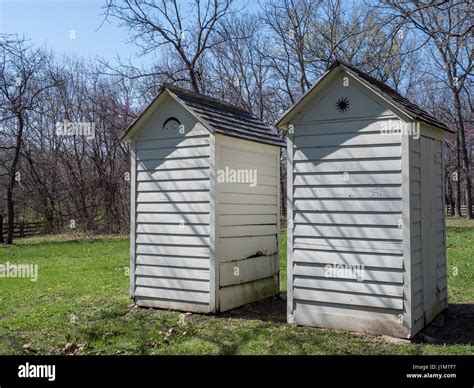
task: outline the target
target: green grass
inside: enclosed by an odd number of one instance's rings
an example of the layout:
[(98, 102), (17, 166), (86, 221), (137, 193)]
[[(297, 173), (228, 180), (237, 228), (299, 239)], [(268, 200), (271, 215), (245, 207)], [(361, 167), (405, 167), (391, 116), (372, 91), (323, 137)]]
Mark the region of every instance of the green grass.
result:
[[(393, 343), (378, 336), (286, 325), (284, 303), (277, 298), (239, 310), (218, 316), (186, 315), (175, 312), (135, 308), (128, 296), (129, 280), (128, 276), (129, 244), (126, 237), (73, 237), (58, 236), (49, 238), (32, 238), (19, 241), (13, 246), (0, 248), (0, 263), (39, 264), (39, 278), (35, 283), (27, 279), (0, 278), (0, 354), (249, 354), (473, 354), (473, 346), (465, 343), (451, 345), (411, 343)], [(473, 260), (474, 244), (474, 223), (449, 220), (448, 237), (449, 303), (474, 304)], [(282, 235), (281, 288), (286, 291), (286, 236)]]
[(463, 219), (448, 218), (447, 223), (447, 240), (448, 262), (448, 294), (450, 303), (461, 304), (461, 303), (474, 304), (474, 221), (467, 221)]

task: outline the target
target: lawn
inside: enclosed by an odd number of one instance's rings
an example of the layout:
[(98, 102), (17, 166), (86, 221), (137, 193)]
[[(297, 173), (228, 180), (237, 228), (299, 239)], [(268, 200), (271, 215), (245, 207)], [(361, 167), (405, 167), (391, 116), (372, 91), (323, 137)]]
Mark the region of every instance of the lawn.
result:
[[(435, 329), (412, 342), (393, 340), (378, 336), (287, 325), (285, 321), (285, 302), (276, 297), (223, 314), (212, 316), (135, 308), (128, 296), (129, 243), (127, 237), (82, 237), (64, 236), (25, 239), (10, 247), (0, 246), (0, 263), (39, 264), (39, 277), (35, 283), (27, 279), (0, 278), (0, 354), (414, 354), (474, 354), (472, 331), (474, 295), (474, 222), (449, 219), (448, 224), (448, 260), (450, 311), (445, 328), (441, 328), (439, 337)], [(286, 290), (286, 256), (281, 255), (281, 289)], [(286, 252), (286, 242), (283, 235), (282, 253)], [(446, 331), (451, 322), (454, 326), (452, 333)]]

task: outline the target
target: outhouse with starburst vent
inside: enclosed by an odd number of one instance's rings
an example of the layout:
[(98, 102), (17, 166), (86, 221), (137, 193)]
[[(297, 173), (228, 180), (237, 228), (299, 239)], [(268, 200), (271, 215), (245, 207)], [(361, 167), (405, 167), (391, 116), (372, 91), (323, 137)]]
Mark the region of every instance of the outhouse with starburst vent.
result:
[(288, 171), (288, 321), (297, 324), (360, 331), (410, 338), (447, 307), (447, 284), (443, 178), (443, 136), (448, 127), (386, 85), (353, 67), (336, 60), (313, 87), (281, 117), (276, 126), (287, 131)]

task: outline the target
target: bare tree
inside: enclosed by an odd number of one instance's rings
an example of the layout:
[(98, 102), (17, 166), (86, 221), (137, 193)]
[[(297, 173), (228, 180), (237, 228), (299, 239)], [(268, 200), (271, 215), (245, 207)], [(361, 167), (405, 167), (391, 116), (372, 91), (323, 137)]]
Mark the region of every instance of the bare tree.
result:
[(185, 72), (193, 90), (198, 92), (202, 90), (201, 75), (198, 69), (199, 62), (208, 50), (224, 41), (219, 33), (219, 24), (232, 13), (231, 7), (233, 0), (198, 0), (185, 4), (176, 0), (127, 0), (123, 1), (113, 0), (107, 0), (104, 7), (106, 18), (112, 17), (119, 20), (122, 26), (127, 27), (131, 34), (130, 40), (139, 46), (143, 55), (155, 53), (164, 48), (170, 48), (180, 62), (179, 67), (172, 73), (177, 74)]
[(13, 232), (15, 211), (14, 206), (14, 189), (20, 179), (18, 172), (25, 132), (29, 123), (29, 114), (34, 110), (37, 103), (45, 91), (53, 86), (47, 83), (47, 78), (44, 73), (50, 56), (43, 49), (33, 49), (21, 40), (11, 40), (0, 44), (0, 122), (8, 140), (0, 147), (4, 152), (1, 162), (7, 172), (8, 179), (6, 193), (8, 223), (7, 244), (11, 244), (13, 240)]
[[(469, 220), (473, 217), (472, 213), (471, 176), (469, 160), (469, 152), (466, 141), (466, 129), (463, 105), (463, 93), (469, 76), (472, 76), (474, 53), (472, 41), (471, 1), (443, 1), (424, 3), (416, 1), (409, 1), (403, 2), (391, 0), (385, 2), (383, 8), (390, 12), (383, 22), (396, 24), (396, 30), (405, 26), (415, 29), (425, 37), (428, 51), (435, 66), (444, 76), (442, 81), (451, 94), (451, 99), (455, 114), (454, 121), (457, 132), (457, 174), (463, 173), (465, 192), (466, 216)], [(461, 216), (461, 205), (460, 180), (455, 184), (456, 200), (456, 215)]]

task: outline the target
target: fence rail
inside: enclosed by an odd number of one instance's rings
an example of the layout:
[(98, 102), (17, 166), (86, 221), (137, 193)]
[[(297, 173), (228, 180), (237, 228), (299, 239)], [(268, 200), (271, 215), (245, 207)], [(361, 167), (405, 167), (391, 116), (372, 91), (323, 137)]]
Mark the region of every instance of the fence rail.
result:
[[(451, 214), (451, 210), (452, 210), (450, 205), (446, 205), (445, 208), (445, 214)], [(461, 215), (466, 215), (466, 209), (467, 209), (466, 205), (461, 205)], [(472, 207), (472, 211), (474, 212), (474, 204)]]
[[(18, 222), (14, 223), (14, 229), (13, 238), (20, 238), (27, 237), (44, 234), (45, 231), (46, 223), (41, 221), (39, 222)], [(0, 231), (5, 239), (8, 232), (8, 226), (4, 220), (3, 226), (3, 230)]]

